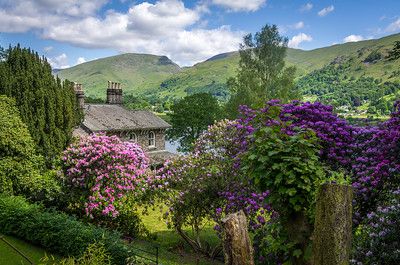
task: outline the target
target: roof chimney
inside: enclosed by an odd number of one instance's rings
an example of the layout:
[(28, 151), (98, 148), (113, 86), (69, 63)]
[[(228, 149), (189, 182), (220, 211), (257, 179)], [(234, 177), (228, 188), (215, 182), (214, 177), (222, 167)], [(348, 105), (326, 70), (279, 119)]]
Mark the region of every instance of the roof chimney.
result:
[(74, 83), (74, 91), (76, 96), (76, 100), (77, 106), (81, 109), (85, 108), (84, 107), (84, 92), (82, 86), (82, 84)]
[(122, 92), (121, 83), (114, 82), (108, 81), (107, 96), (106, 104), (121, 104), (123, 103)]

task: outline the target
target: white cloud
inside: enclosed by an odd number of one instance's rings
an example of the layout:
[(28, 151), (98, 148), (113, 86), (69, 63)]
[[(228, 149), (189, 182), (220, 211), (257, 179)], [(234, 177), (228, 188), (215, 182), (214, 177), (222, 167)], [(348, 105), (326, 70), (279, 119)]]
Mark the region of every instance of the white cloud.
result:
[(234, 12), (245, 11), (249, 12), (250, 11), (256, 11), (262, 7), (266, 2), (266, 0), (212, 0), (213, 4), (221, 6), (228, 9), (229, 10)]
[(318, 16), (322, 17), (325, 16), (333, 11), (334, 11), (334, 6), (332, 5), (329, 6), (324, 8), (318, 12)]
[(400, 29), (400, 18), (398, 18), (398, 19), (387, 26), (386, 31), (387, 32), (392, 32), (399, 31)]
[(69, 66), (68, 62), (68, 58), (66, 54), (64, 53), (63, 53), (60, 55), (52, 58), (48, 58), (48, 62), (49, 62), (53, 69), (61, 69), (68, 68)]
[(311, 36), (304, 33), (299, 33), (291, 38), (288, 43), (288, 47), (293, 48), (298, 48), (299, 45), (303, 42), (308, 42), (312, 41), (312, 37)]
[(300, 29), (304, 28), (305, 25), (303, 21), (300, 21), (290, 26), (292, 29)]
[(360, 35), (352, 35), (354, 34), (350, 35), (344, 38), (343, 41), (344, 42), (357, 42), (365, 39), (364, 38), (364, 37)]
[(300, 10), (301, 12), (305, 12), (311, 10), (313, 8), (313, 4), (311, 3), (307, 3), (305, 4), (302, 6), (301, 6)]
[(83, 57), (79, 57), (76, 62), (76, 64), (81, 64), (86, 62), (86, 59)]
[[(240, 31), (233, 31), (227, 26), (208, 29), (203, 29), (206, 21), (202, 20), (202, 16), (207, 10), (206, 6), (200, 4), (192, 8), (186, 8), (181, 0), (159, 0), (154, 3), (144, 2), (130, 7), (128, 11), (120, 12), (109, 10), (105, 12), (103, 16), (97, 16), (95, 9), (99, 9), (104, 4), (106, 0), (95, 0), (92, 5), (89, 0), (65, 0), (66, 4), (60, 6), (49, 4), (47, 10), (43, 2), (54, 3), (58, 0), (17, 0), (17, 6), (26, 5), (33, 7), (25, 13), (11, 5), (2, 2), (12, 3), (11, 0), (2, 0), (0, 4), (0, 32), (24, 32), (32, 30), (39, 33), (42, 38), (49, 39), (72, 44), (76, 46), (90, 48), (108, 48), (123, 52), (149, 53), (168, 56), (177, 63), (183, 65), (189, 65), (206, 59), (216, 54), (230, 51), (237, 50), (244, 34)], [(248, 7), (250, 11), (256, 8), (253, 2), (264, 3), (265, 0), (253, 1)], [(77, 12), (69, 10), (64, 6), (85, 8)], [(67, 64), (56, 63), (53, 57), (52, 64), (58, 66)]]

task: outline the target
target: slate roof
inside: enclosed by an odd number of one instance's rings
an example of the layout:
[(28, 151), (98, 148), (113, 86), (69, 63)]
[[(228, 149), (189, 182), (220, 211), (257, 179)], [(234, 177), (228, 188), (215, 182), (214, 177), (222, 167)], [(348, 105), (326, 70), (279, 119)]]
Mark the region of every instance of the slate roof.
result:
[(162, 119), (158, 117), (153, 113), (149, 111), (133, 110), (128, 110), (120, 105), (100, 104), (86, 104), (84, 108), (85, 118), (82, 125), (93, 132), (105, 131), (126, 130), (158, 129), (165, 129), (171, 127), (169, 124)]

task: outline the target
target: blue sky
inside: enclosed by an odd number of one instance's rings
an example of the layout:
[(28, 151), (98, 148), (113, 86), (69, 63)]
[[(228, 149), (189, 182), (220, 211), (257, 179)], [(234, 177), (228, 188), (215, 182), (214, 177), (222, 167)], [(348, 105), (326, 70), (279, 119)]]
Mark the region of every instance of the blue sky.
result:
[(169, 0), (147, 1), (117, 0), (0, 0), (0, 46), (19, 43), (31, 48), (46, 56), (54, 68), (63, 68), (94, 59), (128, 52), (147, 53), (167, 56), (182, 66), (197, 63), (219, 53), (236, 50), (244, 34), (257, 32), (266, 23), (278, 25), (281, 33), (289, 38), (289, 46), (294, 48), (311, 49), (349, 41), (359, 41), (364, 39), (377, 38), (400, 32), (400, 0), (349, 0), (331, 1), (269, 0), (207, 0), (191, 1)]

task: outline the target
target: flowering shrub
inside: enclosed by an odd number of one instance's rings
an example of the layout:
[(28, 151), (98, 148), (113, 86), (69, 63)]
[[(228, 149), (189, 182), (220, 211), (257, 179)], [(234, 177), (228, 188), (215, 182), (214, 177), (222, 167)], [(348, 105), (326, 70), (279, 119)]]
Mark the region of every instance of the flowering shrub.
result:
[[(236, 169), (245, 169), (252, 178), (261, 185), (262, 189), (270, 189), (268, 200), (274, 210), (278, 211), (280, 217), (276, 219), (279, 223), (275, 223), (261, 230), (268, 229), (266, 236), (268, 240), (259, 237), (260, 246), (267, 248), (259, 252), (269, 253), (273, 251), (288, 259), (292, 254), (301, 255), (306, 253), (290, 252), (290, 247), (281, 248), (276, 246), (283, 244), (289, 246), (298, 240), (291, 238), (296, 232), (290, 231), (285, 221), (285, 213), (294, 206), (293, 210), (305, 209), (312, 210), (313, 192), (318, 185), (312, 185), (313, 181), (306, 181), (307, 185), (291, 181), (290, 175), (302, 174), (297, 165), (306, 165), (308, 158), (314, 157), (314, 165), (310, 165), (311, 170), (321, 177), (318, 181), (323, 181), (324, 173), (321, 168), (319, 174), (316, 167), (321, 161), (332, 169), (342, 171), (350, 175), (352, 184), (356, 191), (355, 220), (357, 222), (363, 219), (369, 211), (375, 209), (377, 204), (385, 200), (396, 185), (395, 175), (399, 173), (400, 112), (397, 110), (388, 121), (374, 126), (361, 127), (352, 125), (332, 112), (334, 108), (318, 103), (302, 103), (295, 101), (289, 104), (281, 104), (276, 99), (267, 103), (265, 107), (257, 110), (242, 106), (241, 111), (242, 115), (233, 126), (240, 132), (234, 142), (239, 143), (235, 160)], [(309, 148), (312, 143), (307, 141), (314, 138), (309, 136), (296, 140), (304, 131), (312, 130), (318, 138), (314, 142), (315, 148)], [(296, 147), (294, 140), (299, 143), (304, 140), (303, 146), (289, 155), (284, 153)], [(283, 133), (277, 138), (271, 137), (279, 131)], [(294, 177), (301, 182), (304, 177)], [(396, 103), (395, 108), (399, 109), (400, 104)], [(269, 259), (273, 258), (268, 254)]]
[[(221, 245), (214, 248), (206, 248), (207, 244), (199, 243), (198, 236), (204, 223), (210, 220), (216, 221), (215, 229), (219, 232), (221, 220), (225, 215), (240, 210), (244, 210), (250, 220), (251, 229), (256, 229), (265, 223), (265, 219), (269, 212), (269, 208), (265, 201), (268, 193), (257, 193), (253, 184), (238, 171), (234, 169), (234, 155), (238, 146), (234, 141), (237, 131), (232, 127), (235, 122), (224, 120), (210, 127), (195, 143), (194, 151), (185, 156), (166, 163), (154, 180), (153, 187), (162, 189), (161, 197), (169, 208), (166, 217), (170, 225), (174, 227), (186, 242), (190, 244), (195, 250), (209, 256), (215, 256), (221, 249)], [(185, 226), (192, 227), (196, 238), (192, 238), (181, 229)]]
[(119, 209), (127, 198), (128, 193), (133, 192), (137, 194), (142, 192), (145, 188), (147, 179), (145, 174), (148, 167), (148, 159), (138, 144), (127, 142), (122, 142), (117, 136), (92, 135), (83, 139), (78, 143), (72, 144), (64, 153), (63, 157), (65, 173), (65, 183), (70, 199), (71, 205), (86, 213), (86, 215), (92, 218), (96, 216), (116, 217), (119, 213)]
[(386, 264), (400, 264), (400, 190), (393, 192), (394, 198), (388, 205), (382, 207), (378, 207), (377, 210), (368, 214), (366, 219), (361, 228), (361, 232), (355, 240), (356, 244), (354, 256), (350, 264), (359, 265)]
[[(395, 178), (400, 172), (400, 104), (396, 102), (395, 111), (388, 121), (374, 126), (355, 126), (333, 113), (333, 108), (319, 103), (303, 103), (295, 101), (289, 104), (281, 104), (276, 99), (267, 103), (264, 108), (254, 110), (245, 106), (241, 106), (241, 117), (235, 121), (223, 121), (209, 128), (197, 141), (193, 153), (166, 164), (153, 184), (162, 186), (167, 192), (166, 200), (170, 210), (166, 215), (178, 231), (184, 225), (191, 225), (196, 231), (203, 220), (213, 218), (218, 224), (223, 216), (231, 212), (244, 209), (250, 219), (251, 229), (256, 228), (256, 240), (263, 249), (258, 250), (260, 261), (264, 258), (279, 262), (306, 258), (307, 243), (312, 229), (312, 215), (315, 191), (320, 183), (343, 178), (343, 174), (350, 176), (351, 182), (356, 192), (355, 211), (355, 221), (360, 221), (380, 203), (384, 202), (398, 184)], [(267, 221), (270, 225), (264, 226)]]
[[(242, 115), (235, 125), (241, 132), (235, 142), (241, 143), (237, 150), (241, 154), (245, 154), (251, 141), (251, 136), (257, 127), (276, 125), (280, 120), (291, 124), (283, 130), (291, 136), (298, 128), (313, 130), (319, 139), (320, 149), (320, 158), (334, 169), (345, 170), (351, 177), (352, 184), (356, 191), (356, 222), (366, 216), (366, 214), (375, 208), (385, 191), (393, 189), (393, 176), (399, 172), (400, 168), (399, 146), (400, 138), (400, 103), (395, 104), (396, 110), (388, 121), (374, 126), (361, 127), (352, 125), (332, 112), (334, 108), (318, 103), (303, 103), (295, 101), (289, 104), (281, 104), (276, 100), (272, 100), (262, 109), (254, 110), (242, 105), (241, 111)], [(241, 156), (237, 155), (237, 165), (239, 169)]]

